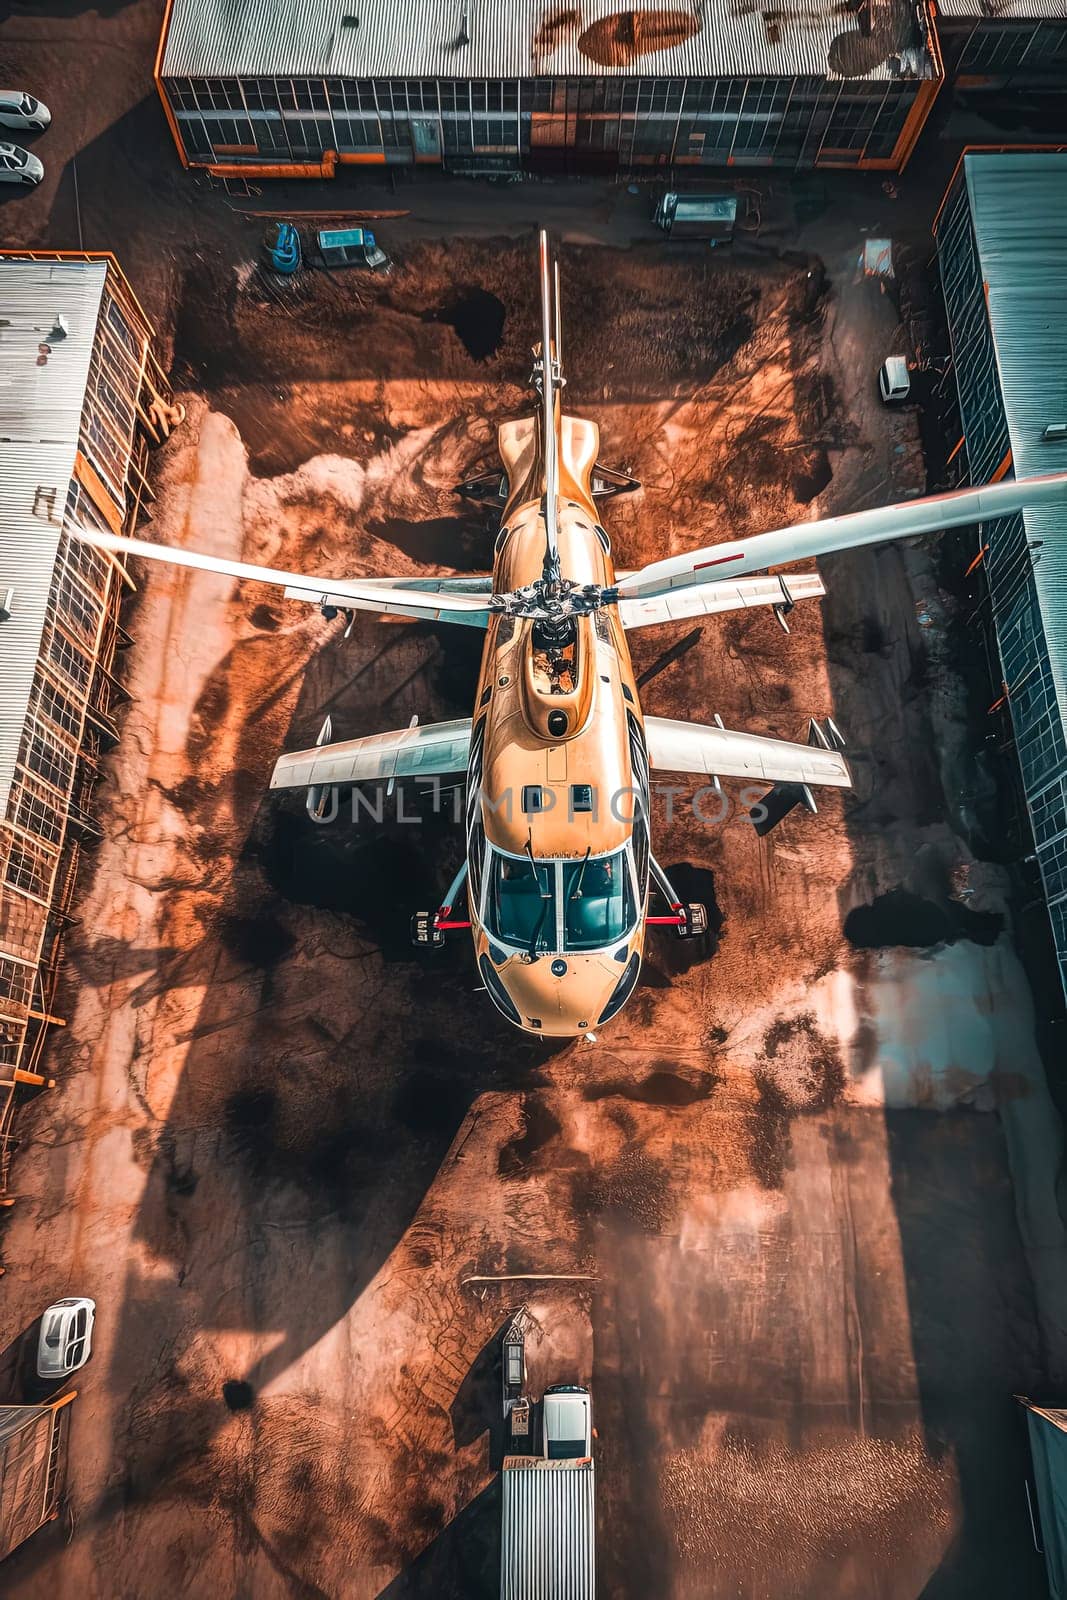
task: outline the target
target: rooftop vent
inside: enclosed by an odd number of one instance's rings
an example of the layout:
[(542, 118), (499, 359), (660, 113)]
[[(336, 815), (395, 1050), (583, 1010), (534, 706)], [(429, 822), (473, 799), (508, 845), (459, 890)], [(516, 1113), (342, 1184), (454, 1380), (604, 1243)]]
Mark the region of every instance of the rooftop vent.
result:
[(1047, 424), (1042, 433), (1042, 439), (1048, 442), (1059, 442), (1067, 439), (1067, 421)]
[(354, 29), (358, 27), (360, 20), (358, 15), (349, 13), (342, 14), (340, 24), (343, 29)]
[(10, 620), (14, 597), (14, 588), (8, 587), (6, 591), (0, 592), (0, 623)]

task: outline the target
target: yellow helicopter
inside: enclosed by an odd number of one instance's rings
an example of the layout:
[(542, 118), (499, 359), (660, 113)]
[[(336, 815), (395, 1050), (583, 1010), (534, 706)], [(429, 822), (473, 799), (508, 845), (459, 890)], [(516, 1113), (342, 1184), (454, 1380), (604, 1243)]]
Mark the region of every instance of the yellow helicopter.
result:
[(819, 574), (770, 575), (768, 569), (834, 552), (986, 520), (1067, 496), (1067, 474), (993, 484), (720, 543), (617, 574), (596, 502), (637, 484), (598, 463), (599, 431), (593, 422), (564, 414), (559, 275), (543, 230), (539, 239), (541, 326), (531, 382), (538, 401), (532, 415), (499, 426), (500, 469), (462, 487), (500, 510), (492, 574), (480, 577), (323, 579), (182, 551), (130, 537), (77, 530), (98, 547), (280, 586), (289, 598), (320, 605), (327, 615), (362, 610), (483, 628), (486, 637), (471, 717), (334, 743), (328, 717), (314, 747), (279, 757), (270, 787), (306, 789), (309, 813), (320, 819), (339, 787), (466, 774), (465, 860), (438, 909), (413, 917), (413, 942), (438, 946), (451, 930), (470, 929), (481, 980), (498, 1010), (523, 1031), (554, 1037), (578, 1037), (614, 1018), (637, 987), (647, 928), (665, 925), (687, 939), (707, 932), (706, 908), (682, 903), (652, 851), (649, 780), (655, 770), (703, 775), (716, 796), (723, 777), (746, 780), (751, 821), (763, 833), (798, 803), (815, 812), (814, 787), (850, 787), (841, 734), (832, 721), (810, 721), (807, 744), (643, 715), (625, 634), (632, 628), (755, 606), (771, 606), (783, 628), (796, 601), (825, 593)]

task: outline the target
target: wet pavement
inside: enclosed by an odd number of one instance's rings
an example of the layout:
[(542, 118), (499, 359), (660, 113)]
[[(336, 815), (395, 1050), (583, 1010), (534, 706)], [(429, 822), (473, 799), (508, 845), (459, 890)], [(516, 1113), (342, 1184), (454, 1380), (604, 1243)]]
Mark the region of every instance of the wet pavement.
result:
[[(932, 1599), (1045, 1593), (1026, 1518), (1015, 1392), (1055, 1392), (1067, 1368), (1064, 1238), (1054, 1191), (1063, 1140), (1036, 1046), (1032, 998), (1012, 945), (1011, 877), (971, 830), (979, 747), (935, 556), (924, 546), (827, 560), (828, 600), (793, 611), (789, 636), (759, 613), (634, 634), (645, 710), (802, 738), (808, 716), (832, 714), (845, 731), (858, 786), (759, 840), (742, 818), (698, 828), (681, 795), (653, 815), (658, 852), (687, 897), (709, 902), (713, 929), (701, 945), (653, 942), (638, 995), (593, 1044), (547, 1046), (514, 1033), (481, 995), (463, 938), (438, 957), (415, 956), (406, 937), (411, 910), (437, 901), (461, 858), (460, 829), (416, 790), (404, 802), (422, 820), (312, 826), (297, 800), (264, 793), (277, 750), (310, 742), (328, 710), (339, 738), (467, 713), (481, 643), (475, 631), (357, 621), (351, 637), (269, 591), (244, 592), (204, 573), (143, 572), (123, 670), (132, 701), (99, 801), (105, 836), (86, 869), (66, 974), (67, 1029), (51, 1053), (59, 1088), (28, 1111), (4, 1241), (4, 1343), (66, 1291), (97, 1297), (97, 1350), (81, 1381), (71, 1445), (68, 1515), (5, 1565), (5, 1594), (480, 1599), (498, 1586), (499, 1332), (520, 1303), (534, 1318), (530, 1379), (590, 1383), (598, 1432), (599, 1588), (606, 1600)], [(158, 463), (153, 538), (333, 576), (485, 569), (493, 530), (451, 496), (453, 484), (491, 460), (494, 423), (520, 409), (535, 321), (531, 241), (494, 195), (501, 237), (407, 238), (389, 280), (309, 277), (293, 292), (262, 278), (248, 225), (207, 214), (219, 248), (160, 266), (189, 420)], [(645, 488), (605, 512), (622, 568), (713, 539), (897, 498), (922, 487), (915, 418), (876, 407), (873, 368), (899, 334), (891, 301), (855, 277), (858, 217), (840, 206), (804, 224), (787, 259), (770, 240), (724, 256), (588, 237), (607, 223), (598, 200), (562, 255), (569, 405), (601, 423), (605, 461), (630, 466)]]

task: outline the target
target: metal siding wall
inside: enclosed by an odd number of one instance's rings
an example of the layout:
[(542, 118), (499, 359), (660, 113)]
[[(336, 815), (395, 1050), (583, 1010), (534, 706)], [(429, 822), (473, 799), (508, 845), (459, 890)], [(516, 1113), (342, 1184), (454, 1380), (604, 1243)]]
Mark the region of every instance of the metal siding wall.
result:
[(595, 1600), (595, 1532), (594, 1469), (545, 1465), (505, 1467), (502, 1474), (503, 1492), (501, 1567), (501, 1600)]
[[(1041, 431), (1064, 392), (1062, 351), (1067, 341), (1067, 158), (966, 156), (935, 230), (971, 479), (988, 480), (1011, 447), (1017, 478), (1067, 465), (1067, 447), (1042, 444)], [(1019, 763), (1062, 981), (1067, 992), (1067, 737), (1064, 726), (1063, 674), (1067, 653), (1067, 516), (1061, 511), (1029, 512), (984, 526), (982, 533), (989, 546), (985, 572)]]

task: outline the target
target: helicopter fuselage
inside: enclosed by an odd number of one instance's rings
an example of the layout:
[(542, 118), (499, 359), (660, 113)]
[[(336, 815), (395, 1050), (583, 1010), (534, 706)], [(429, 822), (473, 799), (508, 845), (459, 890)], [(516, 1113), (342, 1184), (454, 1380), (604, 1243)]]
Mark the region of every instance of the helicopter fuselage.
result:
[[(480, 976), (499, 1010), (525, 1031), (554, 1036), (579, 1036), (615, 1014), (636, 985), (643, 947), (649, 887), (648, 768), (639, 700), (625, 634), (614, 605), (554, 620), (497, 614), (489, 623), (476, 696), (468, 774), (467, 826), (468, 906)], [(494, 592), (516, 592), (542, 578), (546, 546), (544, 468), (537, 418), (504, 423), (497, 437), (509, 488), (495, 549)], [(591, 485), (600, 437), (595, 423), (565, 416), (560, 419), (558, 526), (559, 571), (569, 580), (603, 589), (615, 583), (609, 539), (600, 523)]]

